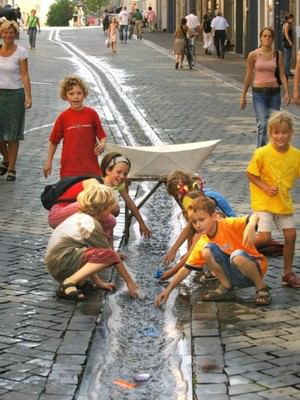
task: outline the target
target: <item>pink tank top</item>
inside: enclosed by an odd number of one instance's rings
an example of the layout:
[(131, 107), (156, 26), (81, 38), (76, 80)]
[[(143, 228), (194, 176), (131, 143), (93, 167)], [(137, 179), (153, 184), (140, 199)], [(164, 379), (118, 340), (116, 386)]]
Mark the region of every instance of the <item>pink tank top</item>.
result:
[(276, 64), (276, 59), (275, 55), (272, 59), (268, 60), (265, 60), (260, 54), (260, 49), (257, 49), (256, 53), (255, 72), (255, 76), (253, 84), (259, 84), (276, 82), (275, 72)]

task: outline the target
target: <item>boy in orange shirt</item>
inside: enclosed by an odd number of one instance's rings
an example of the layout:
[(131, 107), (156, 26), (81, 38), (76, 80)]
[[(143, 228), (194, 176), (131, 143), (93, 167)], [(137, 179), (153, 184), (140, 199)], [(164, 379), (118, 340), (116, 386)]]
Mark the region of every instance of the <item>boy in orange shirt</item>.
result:
[(202, 298), (203, 301), (220, 301), (228, 299), (231, 295), (231, 290), (235, 287), (241, 288), (255, 286), (256, 292), (256, 305), (267, 305), (271, 303), (271, 296), (267, 287), (263, 280), (263, 277), (267, 269), (267, 262), (265, 257), (256, 250), (255, 246), (256, 228), (259, 218), (255, 213), (250, 216), (231, 218), (218, 219), (214, 202), (210, 199), (205, 197), (194, 199), (190, 204), (187, 211), (189, 220), (193, 227), (201, 236), (191, 253), (185, 265), (176, 274), (170, 283), (157, 297), (155, 302), (156, 306), (160, 306), (163, 302), (166, 302), (172, 290), (184, 279), (189, 275), (192, 270), (201, 268), (206, 264), (219, 280), (220, 284), (215, 290), (211, 290), (205, 293)]

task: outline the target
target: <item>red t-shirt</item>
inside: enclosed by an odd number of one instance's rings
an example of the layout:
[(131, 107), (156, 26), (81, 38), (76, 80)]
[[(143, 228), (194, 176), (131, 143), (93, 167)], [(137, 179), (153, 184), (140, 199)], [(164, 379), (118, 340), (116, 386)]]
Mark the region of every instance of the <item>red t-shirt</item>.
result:
[(54, 124), (49, 140), (55, 144), (59, 144), (63, 138), (63, 144), (61, 156), (60, 177), (87, 175), (101, 175), (101, 171), (98, 158), (94, 151), (97, 137), (100, 140), (107, 136), (102, 127), (100, 119), (96, 111), (89, 107), (85, 107), (79, 112), (69, 108), (60, 114)]

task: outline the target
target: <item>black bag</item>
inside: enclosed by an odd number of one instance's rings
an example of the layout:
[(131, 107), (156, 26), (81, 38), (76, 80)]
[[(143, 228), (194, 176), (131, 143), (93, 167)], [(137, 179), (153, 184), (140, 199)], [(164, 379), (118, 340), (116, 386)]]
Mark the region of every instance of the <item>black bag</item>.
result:
[[(59, 197), (68, 189), (76, 183), (82, 181), (86, 179), (93, 178), (97, 179), (100, 183), (104, 183), (101, 177), (93, 176), (78, 176), (74, 177), (65, 178), (53, 184), (47, 185), (41, 195), (41, 201), (45, 209), (49, 210), (57, 201), (58, 197)], [(58, 201), (61, 202), (66, 202), (71, 203), (76, 201), (76, 198), (69, 198)]]
[(281, 78), (280, 80), (280, 76), (279, 61), (278, 63), (279, 58), (279, 54), (278, 50), (275, 51), (276, 61), (275, 76), (278, 84), (281, 85), (282, 85)]

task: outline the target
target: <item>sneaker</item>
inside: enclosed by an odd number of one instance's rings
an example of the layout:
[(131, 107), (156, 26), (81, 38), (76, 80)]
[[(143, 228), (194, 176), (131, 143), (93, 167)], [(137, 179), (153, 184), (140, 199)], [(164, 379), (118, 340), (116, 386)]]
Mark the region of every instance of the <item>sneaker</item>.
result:
[(284, 286), (288, 286), (294, 288), (300, 288), (300, 277), (298, 277), (294, 272), (290, 272), (284, 275), (283, 274), (282, 281), (282, 285)]

